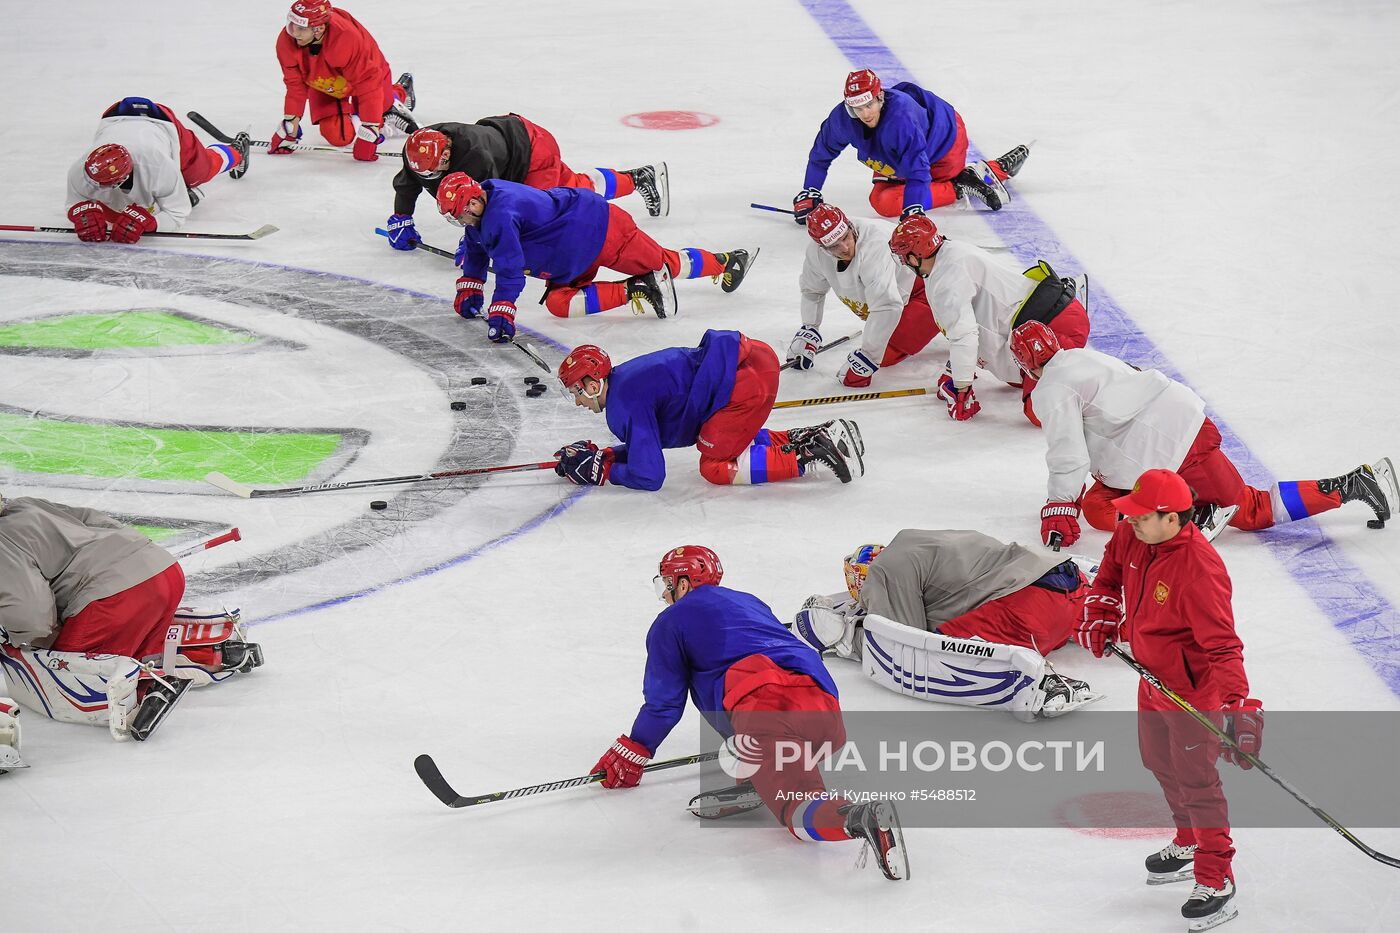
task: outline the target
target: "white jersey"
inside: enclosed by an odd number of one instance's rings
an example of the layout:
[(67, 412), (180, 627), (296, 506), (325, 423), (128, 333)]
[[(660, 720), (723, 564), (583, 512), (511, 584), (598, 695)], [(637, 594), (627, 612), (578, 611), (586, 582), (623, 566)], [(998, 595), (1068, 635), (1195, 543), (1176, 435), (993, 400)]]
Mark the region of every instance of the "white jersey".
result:
[(130, 189), (97, 186), (87, 175), (84, 169), (86, 154), (72, 165), (68, 177), (68, 201), (64, 208), (92, 198), (120, 212), (135, 202), (154, 214), (158, 231), (174, 231), (183, 226), (192, 208), (181, 170), (181, 156), (178, 130), (172, 123), (143, 116), (114, 116), (101, 119), (90, 149), (109, 143), (121, 145), (130, 152), (133, 164)]
[(857, 254), (848, 264), (838, 264), (837, 259), (813, 241), (809, 241), (799, 282), (801, 293), (801, 314), (803, 323), (816, 328), (822, 323), (827, 291), (834, 291), (838, 299), (865, 322), (862, 339), (862, 350), (877, 366), (882, 362), (890, 339), (898, 325), (915, 285), (916, 273), (894, 260), (888, 245), (895, 225), (885, 220), (848, 218), (856, 234)]
[(1048, 501), (1065, 502), (1077, 500), (1087, 471), (1109, 487), (1129, 490), (1144, 471), (1156, 468), (1178, 470), (1204, 422), (1204, 402), (1193, 391), (1154, 370), (1138, 370), (1116, 358), (1091, 349), (1060, 350), (1046, 364), (1030, 399), (1047, 439)]
[(926, 295), (935, 317), (950, 343), (949, 360), (955, 384), (959, 387), (971, 386), (978, 364), (1006, 383), (1021, 383), (1022, 375), (1008, 346), (1012, 319), (1037, 283), (979, 248), (953, 240), (946, 240), (938, 251), (931, 271), (925, 280)]

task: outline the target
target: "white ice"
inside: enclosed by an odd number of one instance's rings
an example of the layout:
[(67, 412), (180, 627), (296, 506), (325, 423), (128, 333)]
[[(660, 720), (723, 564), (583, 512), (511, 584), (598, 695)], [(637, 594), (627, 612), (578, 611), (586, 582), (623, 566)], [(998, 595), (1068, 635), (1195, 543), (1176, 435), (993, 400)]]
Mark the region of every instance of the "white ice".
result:
[[(101, 731), (24, 716), (28, 770), (0, 778), (0, 931), (268, 930), (833, 929), (1176, 931), (1185, 889), (1144, 887), (1140, 860), (1166, 838), (1108, 839), (1062, 830), (910, 830), (913, 883), (895, 885), (853, 867), (854, 845), (802, 846), (778, 830), (704, 832), (682, 808), (695, 783), (676, 771), (624, 793), (588, 788), (457, 812), (437, 804), (411, 771), (413, 756), (430, 751), (459, 790), (485, 792), (584, 773), (636, 712), (656, 559), (676, 543), (707, 543), (725, 559), (726, 580), (788, 615), (808, 593), (837, 590), (841, 555), (907, 526), (973, 528), (1010, 540), (1034, 540), (1044, 491), (1043, 442), (1020, 416), (1017, 394), (982, 378), (978, 420), (952, 424), (938, 404), (919, 398), (829, 409), (862, 424), (871, 472), (850, 488), (812, 480), (758, 489), (708, 487), (695, 472), (693, 451), (674, 452), (663, 491), (594, 490), (538, 526), (468, 560), (364, 596), (254, 627), (267, 667), (187, 698), (149, 744), (117, 746)], [(1400, 138), (1400, 10), (1390, 3), (859, 2), (855, 7), (920, 82), (956, 104), (986, 155), (1038, 139), (1013, 195), (1030, 207), (1277, 477), (1326, 477), (1400, 449), (1393, 390), (1400, 337), (1390, 290), (1400, 259), (1400, 176), (1390, 170)], [(375, 33), (394, 69), (416, 73), (423, 121), (464, 120), (514, 110), (554, 131), (574, 168), (670, 162), (673, 212), (640, 225), (668, 246), (763, 247), (755, 273), (733, 297), (704, 282), (680, 283), (681, 317), (660, 323), (617, 311), (596, 320), (557, 321), (523, 295), (520, 324), (563, 345), (597, 341), (620, 359), (731, 327), (784, 348), (798, 324), (795, 281), (806, 236), (782, 216), (750, 210), (751, 200), (783, 205), (800, 186), (807, 147), (851, 65), (798, 2), (409, 4), (361, 0), (348, 8)], [(141, 94), (266, 139), (283, 106), (273, 47), (284, 4), (82, 3), (4, 5), (0, 53), (14, 101), (0, 150), (5, 223), (62, 225), (64, 173), (113, 99)], [(317, 370), (265, 372), (268, 362), (84, 361), (53, 369), (5, 357), (0, 404), (138, 420), (363, 426), (374, 439), (343, 479), (429, 470), (451, 427), (444, 388), (371, 344), (211, 303), (190, 309), (232, 322), (239, 313), (318, 344)], [(211, 182), (189, 230), (243, 230), (274, 222), (282, 231), (257, 243), (150, 242), (151, 248), (283, 264), (450, 296), (453, 269), (432, 256), (392, 252), (372, 230), (390, 214), (393, 166), (304, 153), (278, 161), (256, 154), (247, 179)], [(1252, 688), (1268, 709), (1397, 710), (1400, 700), (1258, 536), (1229, 531), (1218, 543), (1230, 570)], [(1400, 923), (1398, 876), (1320, 829), (1236, 830), (1239, 930), (1394, 930)], [(374, 546), (371, 567), (331, 564), (294, 594), (330, 599), (464, 553), (573, 495), (548, 473), (495, 480), (448, 510), (434, 535), (410, 526)], [(159, 507), (243, 527), (246, 540), (188, 564), (191, 572), (243, 562), (365, 511), (369, 493), (264, 501), (32, 483), (2, 489), (125, 512)], [(1392, 606), (1400, 599), (1400, 530), (1369, 531), (1354, 505), (1317, 520), (1324, 545), (1354, 564)], [(71, 309), (150, 307), (136, 278), (127, 285), (45, 290), (7, 279), (0, 321)], [(511, 456), (525, 462), (604, 427), (552, 395), (536, 401)], [(1105, 706), (1133, 709), (1135, 676), (1069, 647), (1055, 663), (1109, 693)], [(715, 113), (717, 126), (680, 133), (625, 128), (623, 115), (665, 108)], [(826, 197), (864, 215), (868, 175), (848, 153), (833, 169)], [(947, 357), (942, 342), (878, 380), (882, 389), (927, 385)], [(908, 708), (835, 661), (848, 709)], [(289, 600), (274, 570), (238, 594), (254, 623)], [(784, 398), (836, 392), (837, 351), (811, 373), (784, 376)], [(417, 214), (424, 239), (451, 248), (455, 234), (423, 200)], [(996, 236), (977, 215), (949, 215), (946, 232), (987, 242)], [(1400, 829), (1357, 829), (1376, 848), (1400, 851)], [(692, 751), (692, 714), (659, 754)], [(490, 355), (481, 328), (459, 321), (462, 346)], [(857, 328), (832, 301), (828, 336)], [(1393, 636), (1398, 616), (1384, 605), (1375, 628)], [(809, 423), (814, 411), (772, 420), (774, 426)], [(1077, 552), (1100, 547), (1107, 536), (1090, 531)]]

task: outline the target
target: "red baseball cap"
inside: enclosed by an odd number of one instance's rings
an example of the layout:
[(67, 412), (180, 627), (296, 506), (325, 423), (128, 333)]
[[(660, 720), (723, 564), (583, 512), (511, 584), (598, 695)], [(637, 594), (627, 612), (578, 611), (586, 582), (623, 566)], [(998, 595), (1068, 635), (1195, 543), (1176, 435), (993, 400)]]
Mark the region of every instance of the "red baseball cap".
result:
[(1180, 512), (1193, 507), (1193, 496), (1187, 483), (1175, 472), (1164, 469), (1153, 469), (1142, 474), (1134, 485), (1132, 493), (1112, 500), (1112, 504), (1118, 512), (1125, 516), (1136, 517), (1152, 512)]

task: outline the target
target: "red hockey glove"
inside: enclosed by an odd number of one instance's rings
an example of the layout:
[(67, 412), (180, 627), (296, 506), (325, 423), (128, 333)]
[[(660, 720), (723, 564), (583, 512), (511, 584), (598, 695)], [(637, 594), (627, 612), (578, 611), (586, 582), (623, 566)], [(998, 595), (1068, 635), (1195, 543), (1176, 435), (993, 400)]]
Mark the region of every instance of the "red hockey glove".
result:
[(841, 381), (843, 385), (852, 388), (861, 388), (868, 387), (871, 383), (873, 375), (878, 371), (879, 366), (866, 355), (863, 351), (858, 349), (848, 354), (846, 368), (843, 373)]
[(299, 124), (299, 119), (288, 118), (284, 117), (279, 126), (277, 131), (273, 134), (269, 143), (269, 155), (282, 155), (291, 154), (296, 151), (293, 146), (301, 140), (303, 132)]
[(593, 767), (592, 773), (604, 772), (606, 776), (601, 783), (604, 788), (633, 787), (640, 782), (643, 772), (643, 768), (650, 760), (652, 753), (649, 749), (635, 742), (625, 735), (621, 735), (611, 747)]
[(362, 123), (357, 130), (352, 150), (353, 158), (358, 161), (372, 162), (378, 159), (377, 146), (383, 142), (385, 137), (381, 134), (379, 126), (372, 124), (366, 124)]
[(89, 200), (74, 204), (69, 210), (68, 217), (74, 224), (77, 238), (85, 242), (102, 242), (108, 239), (107, 215), (100, 203), (94, 200)]
[(515, 320), (516, 307), (513, 302), (496, 300), (488, 309), (488, 327), (487, 334), (489, 341), (497, 343), (504, 343), (512, 341), (516, 333)]
[(484, 303), (484, 282), (479, 279), (463, 276), (458, 279), (456, 285), (456, 296), (454, 300), (454, 311), (465, 318), (474, 318), (479, 316)]
[(1100, 592), (1092, 592), (1085, 598), (1084, 615), (1075, 634), (1076, 642), (1097, 657), (1103, 657), (1108, 643), (1118, 641), (1123, 618), (1121, 601), (1117, 596)]
[(1220, 711), (1225, 714), (1224, 730), (1239, 749), (1222, 742), (1221, 756), (1243, 770), (1250, 770), (1254, 766), (1241, 755), (1241, 751), (1257, 757), (1262, 745), (1262, 734), (1264, 719), (1261, 700), (1246, 698), (1227, 702)]
[(1081, 509), (1076, 502), (1047, 502), (1041, 513), (1041, 534), (1043, 545), (1052, 546), (1051, 533), (1059, 533), (1059, 546), (1069, 546), (1075, 543), (1081, 535), (1078, 519)]
[(980, 410), (980, 404), (976, 398), (971, 385), (960, 389), (954, 383), (951, 373), (946, 369), (939, 379), (937, 395), (947, 403), (949, 417), (957, 421), (971, 420)]
[(136, 243), (144, 234), (156, 231), (157, 223), (153, 215), (140, 205), (132, 204), (127, 207), (113, 224), (111, 232), (112, 240), (122, 243)]

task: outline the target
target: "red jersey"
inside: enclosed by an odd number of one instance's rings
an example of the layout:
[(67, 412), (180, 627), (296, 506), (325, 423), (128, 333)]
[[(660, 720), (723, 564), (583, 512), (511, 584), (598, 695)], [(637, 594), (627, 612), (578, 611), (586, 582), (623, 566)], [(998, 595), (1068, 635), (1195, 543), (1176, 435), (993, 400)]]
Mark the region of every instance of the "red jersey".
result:
[(336, 6), (332, 11), (318, 54), (312, 55), (309, 47), (299, 47), (284, 28), (279, 34), (276, 49), (286, 88), (284, 113), (297, 116), (304, 113), (310, 88), (335, 99), (357, 98), (359, 115), (364, 121), (377, 124), (392, 102), (389, 96), (391, 86), (390, 67), (372, 35), (348, 13)]
[(1107, 547), (1092, 593), (1103, 595), (1121, 595), (1126, 614), (1124, 636), (1131, 644), (1134, 656), (1167, 686), (1200, 708), (1217, 709), (1225, 702), (1248, 697), (1248, 685), (1243, 664), (1243, 645), (1236, 633), (1231, 604), (1231, 583), (1221, 557), (1193, 524), (1189, 524), (1170, 541), (1150, 546), (1137, 539), (1129, 521), (1119, 522)]

